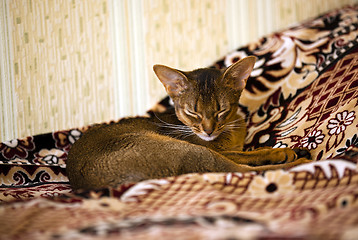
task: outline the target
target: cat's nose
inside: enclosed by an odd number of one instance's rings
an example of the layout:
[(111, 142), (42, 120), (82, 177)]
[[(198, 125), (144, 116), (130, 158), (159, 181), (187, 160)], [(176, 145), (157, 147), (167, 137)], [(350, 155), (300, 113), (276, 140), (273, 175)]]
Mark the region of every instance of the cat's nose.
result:
[(207, 129), (204, 129), (204, 132), (209, 136), (213, 133), (213, 129), (211, 128)]
[(202, 122), (202, 128), (203, 132), (204, 132), (209, 136), (213, 133), (215, 128), (214, 129), (214, 124), (213, 119), (210, 119), (204, 118)]
[(215, 119), (213, 118), (209, 118), (204, 116), (202, 122), (202, 131), (208, 135), (208, 136), (212, 135), (215, 129)]

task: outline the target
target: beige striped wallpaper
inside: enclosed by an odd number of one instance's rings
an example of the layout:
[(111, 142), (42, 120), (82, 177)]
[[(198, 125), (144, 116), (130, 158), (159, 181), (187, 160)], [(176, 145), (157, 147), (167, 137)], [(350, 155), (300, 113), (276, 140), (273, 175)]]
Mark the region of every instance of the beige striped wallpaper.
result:
[(107, 0), (77, 1), (49, 1), (35, 0), (31, 1), (15, 0), (6, 2), (8, 14), (9, 35), (11, 39), (9, 60), (12, 66), (11, 79), (2, 79), (2, 81), (12, 81), (13, 101), (0, 105), (5, 108), (13, 107), (16, 112), (12, 121), (16, 122), (12, 131), (9, 136), (4, 136), (6, 119), (1, 125), (1, 134), (3, 140), (14, 137), (21, 137), (53, 130), (73, 127), (114, 117), (113, 103), (112, 82), (112, 65), (110, 49), (110, 24)]
[(158, 63), (164, 64), (185, 70), (208, 65), (228, 52), (263, 35), (324, 12), (348, 4), (358, 3), (358, 0), (170, 0), (0, 0), (0, 74), (1, 78), (0, 101), (0, 141), (110, 120), (124, 116), (142, 114), (165, 94), (162, 87), (152, 72), (152, 65)]

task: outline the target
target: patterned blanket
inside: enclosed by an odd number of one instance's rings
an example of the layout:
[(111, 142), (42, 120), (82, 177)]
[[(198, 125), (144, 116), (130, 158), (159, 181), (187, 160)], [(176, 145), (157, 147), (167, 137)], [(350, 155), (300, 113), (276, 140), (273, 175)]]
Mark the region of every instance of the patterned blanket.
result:
[[(67, 154), (72, 145), (88, 128), (74, 129), (33, 136), (0, 143), (0, 239), (358, 239), (358, 233), (358, 33), (358, 6), (351, 6), (336, 10), (268, 36), (230, 53), (212, 66), (218, 68), (223, 68), (248, 55), (256, 55), (258, 59), (241, 101), (241, 108), (246, 113), (248, 124), (248, 134), (245, 147), (248, 151), (261, 146), (284, 147), (305, 147), (311, 150), (314, 162), (285, 170), (269, 171), (262, 173), (221, 173), (191, 174), (124, 185), (114, 188), (105, 188), (94, 191), (72, 191), (65, 172)], [(153, 111), (171, 107), (166, 97)]]

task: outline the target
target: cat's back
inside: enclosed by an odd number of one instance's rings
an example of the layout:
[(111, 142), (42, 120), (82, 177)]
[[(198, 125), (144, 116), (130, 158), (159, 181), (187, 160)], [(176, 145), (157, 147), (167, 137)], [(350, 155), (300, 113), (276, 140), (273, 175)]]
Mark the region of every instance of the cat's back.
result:
[(145, 132), (153, 132), (157, 131), (157, 127), (151, 118), (141, 117), (135, 118), (127, 118), (123, 119), (116, 123), (102, 124), (95, 125), (85, 132), (81, 138), (73, 145), (69, 154), (69, 164), (73, 163), (72, 159), (76, 157), (76, 161), (81, 161), (88, 156), (94, 155), (103, 151), (110, 151), (112, 146), (114, 147), (125, 140), (126, 136), (131, 135), (143, 134)]
[(74, 143), (69, 153), (67, 161), (67, 173), (71, 181), (77, 176), (79, 172), (83, 171), (86, 167), (90, 168), (91, 165), (101, 162), (105, 165), (109, 166), (112, 164), (110, 159), (106, 159), (107, 154), (120, 154), (125, 151), (126, 151), (138, 141), (139, 141), (138, 136), (143, 136), (144, 134), (156, 131), (156, 126), (150, 118), (140, 117), (136, 118), (131, 118), (123, 119), (117, 123), (103, 124), (95, 125), (85, 132), (81, 138)]

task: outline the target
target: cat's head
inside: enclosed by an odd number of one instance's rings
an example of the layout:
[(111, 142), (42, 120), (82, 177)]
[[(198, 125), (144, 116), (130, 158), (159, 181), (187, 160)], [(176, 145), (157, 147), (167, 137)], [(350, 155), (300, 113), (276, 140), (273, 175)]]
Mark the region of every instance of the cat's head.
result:
[(159, 79), (163, 84), (168, 94), (172, 99), (174, 103), (176, 114), (179, 120), (189, 127), (197, 136), (206, 141), (212, 141), (230, 126), (234, 125), (237, 118), (238, 103), (241, 93), (244, 88), (256, 61), (256, 57), (250, 56), (235, 63), (223, 71), (217, 69), (207, 68), (199, 69), (189, 72), (185, 72), (161, 65), (154, 65), (154, 71)]

